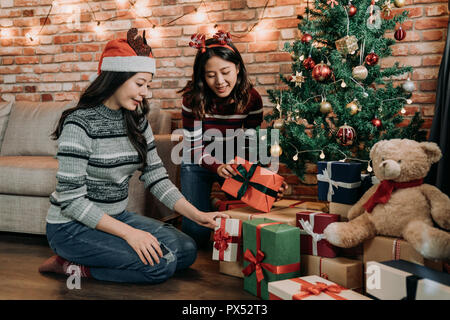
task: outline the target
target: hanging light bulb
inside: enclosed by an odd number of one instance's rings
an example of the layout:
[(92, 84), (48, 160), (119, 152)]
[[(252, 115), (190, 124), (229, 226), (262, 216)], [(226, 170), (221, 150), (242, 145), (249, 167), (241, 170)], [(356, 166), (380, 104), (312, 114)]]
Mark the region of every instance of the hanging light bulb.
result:
[(205, 12), (197, 9), (196, 8), (195, 13), (196, 11), (194, 20), (199, 23), (204, 21), (206, 20), (206, 16)]
[(149, 35), (151, 39), (158, 38), (160, 37), (160, 33), (158, 28), (156, 28), (156, 25), (153, 25), (151, 29), (149, 31)]
[(325, 159), (325, 155), (322, 149), (321, 152), (321, 153), (319, 157), (321, 159)]
[(94, 26), (94, 31), (98, 34), (100, 35), (103, 34), (104, 30), (103, 26), (101, 25), (100, 21), (97, 21), (97, 23), (95, 27)]
[(344, 88), (347, 86), (345, 82), (343, 81), (342, 80), (341, 87)]
[(408, 99), (406, 100), (407, 104), (412, 104), (412, 100), (410, 99)]
[(368, 172), (372, 172), (373, 170), (371, 166), (370, 167), (370, 162), (369, 160), (367, 170)]
[(265, 141), (267, 137), (268, 136), (265, 135), (261, 136), (260, 140), (261, 139), (263, 141)]
[(406, 109), (403, 107), (402, 106), (401, 113), (404, 114), (406, 113)]
[(298, 160), (298, 153), (297, 153), (293, 156), (293, 160), (296, 161)]

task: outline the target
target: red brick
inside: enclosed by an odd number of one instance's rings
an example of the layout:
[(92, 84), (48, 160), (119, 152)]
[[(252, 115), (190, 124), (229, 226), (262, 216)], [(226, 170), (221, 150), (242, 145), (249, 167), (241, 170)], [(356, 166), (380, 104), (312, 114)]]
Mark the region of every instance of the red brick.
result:
[(423, 59), (423, 65), (426, 66), (439, 66), (441, 62), (442, 58), (442, 56), (424, 56)]
[(256, 43), (249, 43), (248, 50), (248, 52), (263, 52), (276, 51), (278, 47), (278, 43), (276, 42), (258, 42)]
[(80, 45), (76, 45), (76, 52), (96, 52), (100, 50), (100, 46), (95, 44), (78, 44)]
[(54, 36), (54, 44), (55, 44), (74, 43), (79, 42), (79, 35), (57, 35), (59, 36)]
[(425, 7), (425, 12), (427, 16), (436, 16), (447, 15), (448, 13), (448, 5), (440, 4), (433, 4), (433, 5)]
[(430, 29), (441, 28), (446, 28), (448, 24), (448, 17), (440, 17), (436, 18), (428, 18), (415, 21), (415, 29), (418, 30)]
[(41, 97), (42, 101), (45, 102), (49, 101), (53, 101), (53, 96), (50, 94), (42, 94)]
[(18, 64), (35, 64), (39, 63), (39, 58), (37, 57), (32, 57), (26, 56), (28, 57), (16, 57), (15, 59), (15, 63)]
[(443, 34), (444, 34), (443, 30), (425, 30), (427, 31), (422, 31), (422, 39), (425, 41), (432, 41), (443, 40)]
[(437, 85), (437, 81), (435, 80), (430, 80), (426, 81), (421, 81), (419, 87), (421, 91), (436, 91)]
[(441, 53), (443, 52), (445, 44), (444, 42), (434, 42), (432, 43), (427, 43), (413, 44), (409, 45), (409, 54), (414, 55), (420, 54)]

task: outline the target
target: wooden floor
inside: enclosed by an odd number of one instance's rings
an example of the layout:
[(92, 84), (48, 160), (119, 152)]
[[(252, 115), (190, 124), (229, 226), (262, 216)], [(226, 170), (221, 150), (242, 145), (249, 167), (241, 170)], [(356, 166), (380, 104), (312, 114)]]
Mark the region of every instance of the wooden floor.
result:
[(259, 299), (243, 290), (243, 279), (232, 277), (219, 273), (219, 263), (211, 259), (212, 255), (211, 250), (205, 249), (199, 251), (197, 260), (190, 268), (182, 272), (177, 273), (165, 283), (156, 285), (122, 284), (98, 281), (93, 279), (81, 279), (81, 289), (68, 289), (66, 284), (67, 276), (55, 274), (42, 274), (38, 272), (39, 265), (54, 253), (49, 247), (45, 236), (29, 235), (0, 232), (0, 300), (72, 300), (85, 299), (94, 300), (98, 299), (177, 300), (252, 300)]

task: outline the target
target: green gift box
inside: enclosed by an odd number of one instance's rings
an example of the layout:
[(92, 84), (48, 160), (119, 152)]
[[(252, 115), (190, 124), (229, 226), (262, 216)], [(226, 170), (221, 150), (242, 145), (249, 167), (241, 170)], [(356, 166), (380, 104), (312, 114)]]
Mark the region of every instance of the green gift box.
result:
[(300, 229), (295, 227), (268, 219), (264, 218), (245, 221), (243, 223), (244, 279), (244, 289), (254, 295), (260, 297), (265, 300), (269, 300), (268, 287), (268, 283), (272, 281), (282, 280), (300, 276)]

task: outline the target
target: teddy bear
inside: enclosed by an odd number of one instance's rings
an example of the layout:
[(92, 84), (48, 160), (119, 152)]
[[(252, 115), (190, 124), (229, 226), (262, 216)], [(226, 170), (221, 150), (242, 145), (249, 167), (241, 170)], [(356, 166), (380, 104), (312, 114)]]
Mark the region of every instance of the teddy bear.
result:
[(422, 183), (432, 164), (439, 161), (442, 155), (438, 145), (432, 142), (419, 142), (407, 139), (392, 139), (379, 141), (371, 148), (370, 155), (375, 176), (382, 182), (371, 187), (348, 212), (348, 222), (338, 222), (332, 223), (325, 228), (324, 235), (329, 242), (337, 247), (350, 248), (378, 235), (401, 237), (411, 244), (423, 257), (434, 260), (445, 260), (450, 259), (450, 200), (448, 196), (432, 185)]

